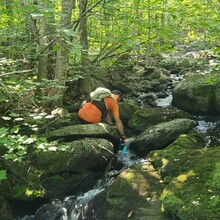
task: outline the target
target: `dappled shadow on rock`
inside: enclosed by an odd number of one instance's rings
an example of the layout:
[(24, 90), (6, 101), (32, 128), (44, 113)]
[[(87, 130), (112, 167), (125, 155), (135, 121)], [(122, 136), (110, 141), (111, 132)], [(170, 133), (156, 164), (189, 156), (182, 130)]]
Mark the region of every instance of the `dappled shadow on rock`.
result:
[(158, 175), (150, 164), (136, 164), (130, 168), (123, 171), (120, 174), (116, 179), (106, 190), (95, 197), (89, 204), (89, 208), (85, 215), (88, 211), (93, 212), (97, 219), (101, 219), (110, 220), (115, 219), (119, 220), (134, 219), (139, 220), (143, 219), (162, 220), (168, 219), (161, 211), (161, 203), (159, 198), (161, 193), (163, 189), (163, 184), (160, 179), (159, 175)]

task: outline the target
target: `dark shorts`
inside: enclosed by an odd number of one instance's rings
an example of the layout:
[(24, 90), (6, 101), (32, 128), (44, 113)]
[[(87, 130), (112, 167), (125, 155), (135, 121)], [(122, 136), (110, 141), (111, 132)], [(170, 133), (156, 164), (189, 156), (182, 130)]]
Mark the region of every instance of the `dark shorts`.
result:
[[(92, 122), (88, 122), (81, 118), (79, 116), (78, 119), (82, 124), (94, 124)], [(105, 119), (106, 118), (101, 118), (103, 119), (99, 122), (102, 123), (107, 123)]]
[(91, 124), (91, 122), (88, 122), (83, 119), (79, 117), (78, 116), (79, 121), (83, 124)]

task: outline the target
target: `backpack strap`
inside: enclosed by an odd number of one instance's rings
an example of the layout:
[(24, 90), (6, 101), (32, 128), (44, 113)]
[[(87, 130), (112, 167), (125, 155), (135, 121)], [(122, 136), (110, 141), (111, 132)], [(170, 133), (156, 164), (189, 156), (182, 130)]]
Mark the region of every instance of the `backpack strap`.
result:
[(105, 118), (108, 112), (108, 110), (105, 102), (104, 99), (102, 99), (99, 101), (95, 100), (87, 99), (87, 102), (90, 102), (94, 105), (100, 110), (102, 114), (102, 118)]

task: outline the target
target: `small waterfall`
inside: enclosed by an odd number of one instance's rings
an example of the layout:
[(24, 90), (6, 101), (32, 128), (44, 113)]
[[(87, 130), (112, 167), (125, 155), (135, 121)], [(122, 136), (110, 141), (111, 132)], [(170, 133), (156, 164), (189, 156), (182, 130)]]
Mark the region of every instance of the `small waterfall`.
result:
[(208, 142), (207, 147), (211, 147), (218, 146), (220, 145), (220, 131), (219, 133), (220, 125), (220, 118), (215, 116), (211, 117), (205, 116), (197, 116), (196, 119), (198, 123), (196, 130), (197, 130), (205, 136), (209, 140), (209, 144)]
[[(112, 170), (106, 173), (103, 178), (97, 181), (96, 185), (92, 189), (87, 192), (82, 194), (65, 197), (62, 201), (58, 199), (54, 201), (50, 204), (45, 205), (40, 208), (41, 210), (40, 216), (45, 218), (41, 220), (78, 220), (83, 215), (83, 211), (91, 200), (98, 194), (105, 190), (105, 188), (113, 182), (117, 176), (122, 170), (131, 166), (138, 163), (148, 163), (146, 160), (138, 157), (132, 152), (128, 149), (126, 152), (122, 152), (122, 150), (119, 150), (116, 156), (119, 163), (123, 164), (122, 165), (120, 170)], [(25, 216), (21, 218), (17, 218), (16, 220), (30, 220), (39, 219), (38, 214), (34, 216)], [(45, 206), (47, 209), (42, 208)]]
[(215, 129), (219, 128), (220, 124), (220, 118), (215, 117), (213, 118), (198, 116), (200, 117), (197, 117), (198, 126), (197, 127), (198, 130), (204, 133), (205, 132), (207, 132), (211, 130), (217, 130)]
[(166, 97), (164, 98), (160, 98), (155, 101), (155, 105), (159, 107), (169, 107), (171, 105), (173, 98), (173, 97), (171, 93)]
[[(68, 220), (78, 220), (83, 211), (83, 209), (88, 203), (90, 201), (98, 194), (105, 190), (105, 188), (109, 185), (114, 181), (116, 176), (122, 171), (120, 170), (112, 170), (106, 174), (104, 178), (99, 180), (93, 189), (81, 195), (77, 196), (74, 207), (70, 208), (72, 210), (69, 210), (70, 214), (68, 216)], [(128, 150), (125, 152), (123, 154), (121, 149), (116, 156), (119, 162), (120, 162), (124, 165), (123, 166), (122, 170), (131, 166), (134, 164), (141, 163), (147, 163), (147, 161), (143, 159), (139, 158), (133, 153)]]

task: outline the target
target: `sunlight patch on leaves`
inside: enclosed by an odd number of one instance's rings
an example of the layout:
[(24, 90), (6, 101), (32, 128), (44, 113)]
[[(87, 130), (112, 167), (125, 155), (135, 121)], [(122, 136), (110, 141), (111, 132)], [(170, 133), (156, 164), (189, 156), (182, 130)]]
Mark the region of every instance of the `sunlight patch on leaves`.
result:
[(3, 116), (2, 119), (7, 121), (11, 120), (11, 117)]

